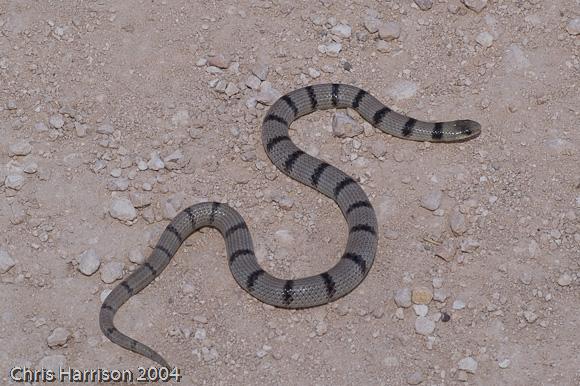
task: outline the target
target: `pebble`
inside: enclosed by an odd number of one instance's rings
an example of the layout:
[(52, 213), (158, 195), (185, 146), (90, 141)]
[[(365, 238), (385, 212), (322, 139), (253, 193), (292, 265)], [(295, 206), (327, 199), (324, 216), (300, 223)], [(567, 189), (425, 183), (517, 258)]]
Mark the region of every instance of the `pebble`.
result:
[(440, 288), (438, 288), (434, 291), (433, 292), (433, 300), (437, 301), (435, 302), (443, 303), (449, 296), (445, 290)]
[(471, 253), (473, 252), (480, 247), (480, 243), (478, 241), (471, 239), (465, 239), (463, 240), (462, 240), (460, 245), (460, 249), (462, 252)]
[(36, 131), (41, 132), (45, 132), (49, 130), (48, 126), (43, 122), (37, 122), (34, 127)]
[(474, 358), (470, 357), (465, 357), (459, 361), (458, 366), (459, 369), (465, 371), (469, 373), (475, 373), (478, 367), (478, 363)]
[(431, 9), (433, 5), (433, 0), (414, 0), (415, 3), (419, 8), (420, 9), (424, 11)]
[(488, 48), (492, 46), (493, 42), (493, 36), (489, 33), (484, 31), (484, 32), (479, 33), (476, 38), (476, 42), (478, 43), (485, 48)]
[(418, 334), (426, 336), (432, 334), (434, 331), (436, 326), (434, 321), (426, 317), (418, 317), (415, 322), (415, 330)]
[(524, 317), (529, 324), (533, 323), (538, 319), (538, 315), (532, 311), (527, 310), (523, 312)]
[(411, 306), (412, 304), (412, 293), (410, 288), (403, 288), (396, 290), (394, 298), (395, 303), (400, 307), (407, 308)]
[(282, 96), (281, 92), (274, 88), (272, 86), (270, 82), (264, 81), (260, 87), (260, 91), (256, 97), (256, 100), (261, 103), (267, 105), (271, 105)]
[(49, 119), (49, 123), (52, 127), (56, 129), (60, 129), (63, 128), (65, 121), (64, 123), (64, 118), (59, 114), (54, 114), (56, 115), (52, 115)]
[(206, 362), (210, 362), (214, 361), (218, 359), (219, 355), (216, 349), (212, 347), (210, 348), (206, 347), (202, 347), (201, 352), (202, 350), (202, 356), (204, 361)]
[(131, 191), (129, 196), (132, 203), (135, 208), (142, 208), (151, 205), (151, 198), (149, 195), (141, 193), (135, 191)]
[(464, 309), (466, 305), (464, 304), (466, 303), (461, 300), (455, 300), (452, 305), (452, 308), (455, 310), (460, 310)]
[(408, 376), (406, 380), (407, 384), (412, 385), (418, 385), (422, 383), (425, 379), (423, 374), (422, 372), (417, 370), (412, 373)]
[(417, 304), (413, 305), (413, 307), (414, 310), (416, 315), (421, 317), (425, 317), (428, 313), (428, 306), (424, 304)]
[(137, 213), (135, 208), (129, 199), (125, 198), (113, 198), (109, 212), (112, 217), (121, 221), (132, 221), (137, 217)]
[(220, 68), (220, 69), (224, 69), (228, 68), (231, 62), (231, 58), (221, 53), (217, 54), (208, 58), (207, 62), (210, 66), (214, 66)]
[(249, 89), (257, 90), (259, 89), (261, 84), (261, 80), (256, 76), (254, 75), (250, 75), (247, 79), (245, 83), (247, 87), (251, 88)]
[(137, 167), (140, 171), (144, 171), (148, 169), (147, 162), (145, 162), (145, 161), (141, 159), (137, 161)]
[(382, 53), (386, 53), (390, 51), (391, 47), (388, 42), (385, 41), (381, 39), (378, 39), (376, 45), (377, 52), (378, 51)]
[(568, 273), (564, 273), (566, 274), (563, 274), (558, 278), (557, 283), (561, 286), (569, 286), (572, 282), (572, 278)]
[(399, 308), (396, 309), (395, 313), (395, 317), (400, 320), (403, 320), (404, 318), (404, 309), (399, 307)]
[(9, 148), (9, 155), (12, 156), (25, 156), (31, 153), (32, 151), (32, 147), (28, 141), (22, 141), (10, 145)]
[(269, 65), (265, 63), (261, 62), (257, 62), (259, 63), (254, 64), (251, 70), (252, 74), (254, 74), (259, 80), (264, 81), (266, 80), (269, 73)]
[(386, 153), (387, 149), (386, 145), (383, 141), (377, 140), (372, 144), (371, 149), (371, 153), (377, 158), (383, 157)]
[(107, 189), (110, 191), (125, 191), (127, 190), (129, 186), (129, 182), (128, 178), (115, 178), (110, 180), (107, 184)]
[(4, 183), (6, 187), (17, 191), (21, 189), (23, 187), (25, 180), (24, 176), (17, 174), (12, 174), (5, 177)]
[(421, 205), (422, 207), (431, 211), (434, 211), (439, 208), (442, 198), (442, 192), (438, 190), (434, 191), (432, 191), (428, 193), (424, 196), (423, 197), (421, 201)]
[(110, 123), (106, 122), (97, 127), (96, 132), (99, 134), (103, 134), (108, 135), (113, 134), (113, 127)]
[(381, 24), (380, 20), (374, 17), (367, 17), (364, 22), (364, 25), (368, 32), (372, 34), (378, 32), (379, 28)]
[(386, 22), (380, 24), (378, 28), (379, 37), (386, 41), (391, 41), (399, 38), (401, 31), (400, 24), (396, 22)]
[(0, 274), (6, 273), (7, 272), (12, 268), (14, 267), (16, 263), (13, 259), (11, 255), (5, 250), (4, 249), (0, 249)]
[(78, 267), (79, 271), (85, 275), (89, 276), (95, 273), (98, 269), (100, 265), (100, 258), (92, 248), (83, 252), (77, 259), (79, 263)]
[(293, 207), (294, 203), (294, 199), (289, 196), (285, 194), (281, 194), (279, 195), (275, 195), (272, 197), (273, 201), (277, 203), (281, 209), (288, 210), (289, 210)]
[(314, 68), (310, 67), (308, 70), (308, 74), (311, 78), (316, 79), (321, 76), (321, 72)]
[(359, 135), (364, 132), (364, 128), (360, 125), (351, 117), (347, 114), (342, 112), (336, 112), (332, 119), (332, 131), (334, 136), (342, 138), (347, 137), (354, 137)]
[(435, 255), (447, 261), (452, 261), (455, 255), (457, 250), (456, 245), (454, 241), (450, 239), (446, 239), (443, 243), (435, 247), (434, 250)]
[(567, 23), (566, 30), (569, 34), (574, 35), (579, 35), (580, 33), (580, 16), (576, 18), (571, 20)]
[(453, 210), (450, 215), (449, 220), (450, 226), (452, 230), (456, 235), (460, 235), (464, 234), (467, 230), (467, 223), (465, 217), (461, 212), (457, 210)]
[(48, 337), (47, 339), (47, 343), (49, 347), (61, 346), (65, 345), (68, 340), (70, 337), (70, 332), (64, 328), (60, 327), (56, 327)]
[(412, 294), (412, 302), (415, 304), (419, 304), (424, 305), (429, 304), (433, 297), (433, 293), (430, 288), (424, 287), (417, 287), (413, 289)]
[(386, 94), (390, 97), (398, 101), (408, 99), (413, 97), (416, 93), (418, 89), (418, 85), (415, 82), (407, 80), (399, 80), (394, 82), (391, 86), (388, 87)]
[(225, 87), (225, 94), (229, 97), (230, 97), (239, 93), (240, 91), (240, 90), (236, 84), (232, 82), (230, 82), (227, 85), (226, 89)]
[(338, 24), (331, 29), (331, 33), (337, 36), (344, 38), (350, 38), (352, 33), (352, 27), (346, 24)]
[(340, 52), (342, 49), (342, 44), (338, 42), (331, 42), (325, 45), (319, 46), (319, 50), (323, 53), (325, 53), (329, 56), (333, 57), (337, 57)]
[(510, 359), (506, 359), (508, 358), (501, 360), (498, 364), (498, 365), (501, 369), (505, 369), (508, 368), (511, 363)]
[(139, 264), (139, 265), (143, 264), (146, 260), (145, 256), (143, 254), (140, 249), (136, 249), (136, 248), (129, 251), (128, 257), (131, 262), (135, 264)]
[(464, 5), (468, 8), (476, 12), (476, 13), (480, 13), (487, 5), (488, 0), (461, 0)]
[(104, 264), (100, 271), (102, 281), (107, 284), (113, 283), (117, 280), (122, 279), (123, 275), (123, 264), (119, 262), (114, 261)]
[(194, 335), (194, 339), (198, 340), (199, 341), (203, 341), (206, 339), (207, 335), (206, 330), (203, 328), (197, 328)]
[(152, 170), (157, 171), (162, 169), (166, 166), (165, 165), (163, 161), (160, 157), (159, 152), (155, 151), (150, 154), (150, 159), (147, 164), (148, 168)]

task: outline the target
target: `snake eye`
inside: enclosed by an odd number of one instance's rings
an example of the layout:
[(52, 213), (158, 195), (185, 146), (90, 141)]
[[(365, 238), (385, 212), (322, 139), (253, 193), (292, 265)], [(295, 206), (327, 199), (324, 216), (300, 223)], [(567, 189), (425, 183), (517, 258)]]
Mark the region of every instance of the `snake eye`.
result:
[(461, 133), (465, 135), (469, 135), (472, 134), (472, 130), (468, 127), (465, 127), (461, 128)]

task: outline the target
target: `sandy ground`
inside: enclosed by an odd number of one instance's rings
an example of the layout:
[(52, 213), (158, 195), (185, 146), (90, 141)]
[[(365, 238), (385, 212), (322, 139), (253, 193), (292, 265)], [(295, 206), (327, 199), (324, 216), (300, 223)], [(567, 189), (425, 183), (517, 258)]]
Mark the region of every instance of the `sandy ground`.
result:
[[(345, 246), (346, 224), (334, 202), (284, 176), (271, 165), (260, 143), (260, 122), (272, 97), (309, 84), (336, 82), (359, 85), (396, 110), (424, 120), (474, 119), (482, 124), (483, 134), (475, 140), (459, 144), (429, 145), (392, 138), (370, 127), (355, 113), (344, 138), (333, 135), (334, 110), (312, 114), (291, 126), (294, 142), (358, 179), (374, 204), (380, 224), (379, 250), (371, 273), (355, 291), (331, 305), (293, 312), (263, 305), (238, 287), (228, 270), (222, 237), (210, 229), (193, 235), (158, 280), (132, 299), (116, 316), (119, 329), (154, 348), (182, 371), (182, 384), (580, 385), (580, 111), (578, 1), (501, 0), (479, 1), (436, 0), (430, 9), (421, 10), (411, 1), (172, 1), (0, 1), (0, 376), (1, 384), (15, 384), (8, 371), (14, 366), (136, 369), (153, 363), (106, 340), (98, 328), (98, 313), (102, 298), (148, 254), (168, 219), (185, 206), (210, 199), (226, 202), (238, 209), (249, 224), (261, 263), (274, 274), (291, 279), (331, 268)], [(83, 257), (101, 265), (80, 273)]]

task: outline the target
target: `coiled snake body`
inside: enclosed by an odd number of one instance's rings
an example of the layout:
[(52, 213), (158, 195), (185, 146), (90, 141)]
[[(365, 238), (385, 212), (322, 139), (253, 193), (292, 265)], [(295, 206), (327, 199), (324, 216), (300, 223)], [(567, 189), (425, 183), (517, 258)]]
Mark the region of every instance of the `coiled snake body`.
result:
[(149, 358), (163, 366), (169, 367), (168, 363), (157, 353), (147, 346), (125, 335), (115, 328), (113, 321), (116, 312), (129, 298), (143, 289), (163, 271), (186, 238), (198, 229), (208, 226), (218, 229), (224, 238), (230, 270), (238, 284), (250, 294), (265, 303), (284, 308), (302, 308), (320, 305), (336, 300), (353, 290), (365, 278), (373, 263), (377, 245), (378, 233), (377, 220), (372, 206), (363, 190), (355, 180), (331, 165), (307, 154), (295, 146), (288, 135), (289, 123), (300, 117), (315, 111), (333, 108), (352, 108), (376, 128), (397, 137), (419, 141), (446, 142), (462, 141), (476, 137), (482, 130), (477, 122), (466, 120), (432, 123), (420, 121), (394, 112), (364, 90), (349, 85), (337, 84), (321, 84), (298, 89), (282, 97), (273, 104), (263, 120), (262, 141), (267, 154), (276, 167), (292, 178), (317, 190), (335, 201), (341, 210), (348, 224), (349, 231), (346, 249), (338, 263), (328, 271), (314, 276), (292, 280), (283, 280), (275, 277), (263, 270), (257, 262), (249, 230), (241, 215), (229, 206), (214, 201), (194, 205), (180, 212), (166, 228), (148, 260), (112, 291), (105, 300), (100, 311), (100, 327), (104, 334), (114, 343)]

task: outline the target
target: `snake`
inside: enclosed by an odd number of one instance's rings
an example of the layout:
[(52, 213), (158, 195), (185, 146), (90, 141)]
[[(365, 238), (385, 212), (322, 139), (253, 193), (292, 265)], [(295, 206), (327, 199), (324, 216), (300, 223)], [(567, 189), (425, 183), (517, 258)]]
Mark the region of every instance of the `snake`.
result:
[(425, 122), (395, 112), (365, 90), (346, 84), (331, 83), (313, 85), (294, 90), (282, 96), (272, 104), (263, 119), (261, 137), (265, 151), (270, 160), (282, 173), (314, 189), (333, 200), (339, 207), (348, 225), (348, 237), (345, 250), (336, 264), (326, 272), (307, 277), (287, 280), (275, 277), (261, 267), (256, 257), (250, 232), (245, 221), (236, 210), (224, 203), (206, 202), (193, 205), (178, 213), (166, 227), (147, 260), (109, 293), (100, 308), (99, 323), (103, 334), (113, 343), (150, 359), (163, 367), (170, 368), (168, 362), (158, 353), (146, 345), (120, 332), (114, 325), (114, 317), (121, 306), (150, 283), (163, 272), (182, 244), (191, 234), (204, 227), (216, 228), (224, 238), (228, 264), (234, 278), (241, 288), (260, 301), (276, 307), (297, 309), (323, 305), (340, 298), (352, 291), (365, 279), (374, 261), (378, 240), (378, 227), (375, 212), (366, 194), (356, 180), (335, 167), (306, 153), (295, 145), (289, 137), (289, 127), (294, 120), (318, 110), (351, 108), (374, 127), (392, 136), (414, 141), (447, 142), (467, 141), (481, 134), (481, 124), (471, 120), (460, 120), (441, 122)]

